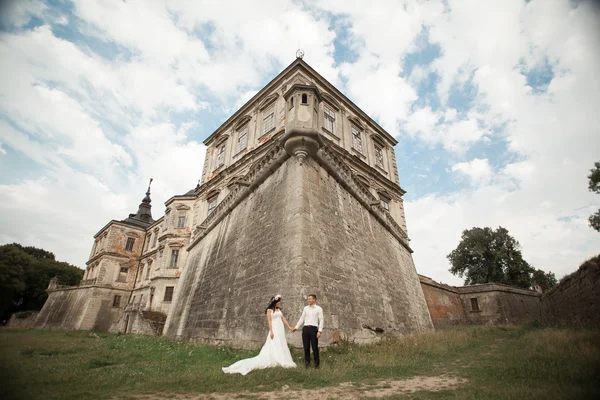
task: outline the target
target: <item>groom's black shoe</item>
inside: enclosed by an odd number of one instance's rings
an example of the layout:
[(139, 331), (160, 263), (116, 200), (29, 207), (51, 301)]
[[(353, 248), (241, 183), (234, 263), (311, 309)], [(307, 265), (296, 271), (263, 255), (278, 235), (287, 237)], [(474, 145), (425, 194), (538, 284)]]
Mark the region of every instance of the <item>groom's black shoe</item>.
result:
[(320, 364), (315, 364), (315, 368), (318, 369), (320, 368)]
[(310, 367), (310, 363), (305, 363), (305, 367), (308, 368)]

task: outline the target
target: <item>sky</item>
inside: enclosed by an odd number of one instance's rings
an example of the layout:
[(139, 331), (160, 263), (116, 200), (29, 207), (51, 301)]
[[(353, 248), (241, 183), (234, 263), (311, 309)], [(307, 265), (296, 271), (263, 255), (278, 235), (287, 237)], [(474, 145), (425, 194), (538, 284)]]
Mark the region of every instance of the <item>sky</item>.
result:
[(295, 1), (285, 0), (239, 1), (82, 0), (0, 1), (0, 240), (0, 244), (16, 242), (53, 251), (58, 259), (85, 268), (95, 234), (111, 219), (121, 220), (136, 211), (152, 176), (153, 217), (163, 216), (165, 200), (194, 188), (201, 174), (206, 147), (201, 143), (234, 112), (295, 59), (296, 49), (304, 49), (306, 61), (399, 141), (395, 149), (401, 186), (404, 190), (407, 225), (417, 272), (453, 286), (462, 284), (462, 279), (451, 274), (446, 256), (458, 245), (463, 229), (504, 226), (521, 244), (524, 259), (536, 268), (554, 272), (558, 278), (574, 271), (585, 259), (600, 253), (600, 234), (588, 226), (587, 217), (600, 208), (600, 196), (588, 191), (588, 174), (600, 155), (600, 8), (593, 1), (545, 0), (486, 0), (376, 1), (368, 3), (348, 0)]

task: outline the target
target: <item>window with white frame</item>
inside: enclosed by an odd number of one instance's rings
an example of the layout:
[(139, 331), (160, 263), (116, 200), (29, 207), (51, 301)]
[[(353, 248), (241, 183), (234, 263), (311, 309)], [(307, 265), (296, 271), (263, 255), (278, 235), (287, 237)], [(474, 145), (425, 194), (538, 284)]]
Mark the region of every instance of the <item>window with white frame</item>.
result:
[(215, 162), (215, 170), (224, 164), (225, 154), (225, 142), (218, 147), (216, 151)]
[(383, 169), (384, 167), (383, 154), (383, 150), (381, 146), (377, 144), (374, 145), (375, 155), (375, 165), (378, 167)]
[(152, 238), (152, 233), (151, 231), (148, 235), (146, 243), (146, 247), (145, 250), (147, 251), (149, 249)]
[(177, 249), (173, 249), (172, 252), (170, 261), (169, 268), (177, 268), (178, 257), (179, 255), (179, 250)]
[(157, 243), (158, 237), (158, 231), (156, 228), (154, 235), (153, 244), (152, 242), (152, 247), (155, 247)]
[(239, 131), (238, 132), (237, 142), (236, 147), (236, 154), (240, 152), (245, 149), (246, 149), (247, 145), (248, 131), (248, 125), (247, 125)]
[(324, 128), (329, 131), (329, 132), (334, 133), (335, 118), (335, 112), (331, 109), (328, 106), (324, 105)]
[(213, 196), (207, 200), (208, 204), (208, 212), (207, 216), (210, 216), (216, 207), (217, 205), (217, 200), (218, 196), (216, 195)]
[(150, 278), (151, 266), (149, 263), (147, 266), (145, 279), (148, 280)]
[(263, 113), (263, 134), (265, 134), (272, 130), (274, 127), (274, 106), (272, 106)]
[(351, 129), (352, 134), (353, 138), (353, 148), (359, 152), (362, 153), (362, 140), (361, 133), (356, 127), (352, 126)]
[(186, 211), (179, 211), (178, 214), (178, 219), (177, 228), (184, 228), (185, 226), (186, 215)]

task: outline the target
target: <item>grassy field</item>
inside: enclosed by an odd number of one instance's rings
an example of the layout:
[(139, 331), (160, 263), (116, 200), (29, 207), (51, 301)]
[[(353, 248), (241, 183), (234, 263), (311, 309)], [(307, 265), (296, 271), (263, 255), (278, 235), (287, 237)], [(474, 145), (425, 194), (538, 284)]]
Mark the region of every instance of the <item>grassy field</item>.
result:
[(573, 399), (600, 398), (600, 331), (596, 329), (517, 327), (513, 326), (495, 327), (460, 327), (435, 333), (414, 335), (369, 346), (358, 346), (345, 343), (322, 353), (322, 366), (320, 370), (303, 368), (301, 352), (294, 350), (293, 355), (299, 366), (296, 370), (270, 369), (253, 372), (246, 376), (223, 375), (220, 368), (242, 358), (253, 356), (255, 352), (178, 343), (155, 337), (82, 332), (20, 330), (0, 329), (0, 371), (3, 382), (0, 386), (0, 396), (4, 399), (105, 399), (109, 398), (144, 399), (175, 398), (179, 399), (206, 398), (263, 398), (369, 398), (374, 397), (424, 399), (454, 398), (459, 399)]

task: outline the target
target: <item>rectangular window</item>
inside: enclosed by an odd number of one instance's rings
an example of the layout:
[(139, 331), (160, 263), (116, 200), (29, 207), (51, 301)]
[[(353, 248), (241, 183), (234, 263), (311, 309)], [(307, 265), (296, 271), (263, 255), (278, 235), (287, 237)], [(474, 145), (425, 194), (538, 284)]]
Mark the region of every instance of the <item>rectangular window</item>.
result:
[(128, 251), (132, 251), (135, 242), (135, 238), (128, 238), (126, 243), (125, 250)]
[(471, 298), (471, 303), (472, 311), (479, 311), (478, 299), (476, 298)]
[(383, 169), (384, 165), (383, 158), (383, 150), (381, 146), (377, 145), (375, 145), (375, 165)]
[(113, 301), (113, 307), (119, 307), (120, 305), (121, 300), (121, 296), (119, 295), (115, 295)]
[(121, 274), (122, 273), (126, 273), (128, 272), (128, 268), (122, 267), (120, 269)]
[(263, 134), (265, 134), (270, 131), (274, 128), (274, 106), (264, 113), (263, 122)]
[(157, 243), (158, 235), (158, 231), (155, 231), (155, 233), (153, 241), (152, 247), (155, 247)]
[(329, 131), (329, 132), (334, 133), (335, 118), (335, 112), (326, 106), (324, 106), (324, 128)]
[(146, 244), (146, 250), (148, 250), (149, 246), (150, 248), (150, 244), (152, 239), (152, 233), (149, 233), (148, 236)]
[(212, 214), (217, 205), (217, 196), (214, 197), (208, 200), (208, 216)]
[(150, 263), (147, 267), (145, 279), (148, 280), (150, 277), (151, 267)]
[(183, 228), (185, 227), (186, 211), (179, 211), (178, 216), (178, 221), (177, 228)]
[(177, 264), (179, 252), (179, 250), (172, 250), (172, 253), (170, 261), (169, 268), (177, 268)]
[(165, 287), (165, 288), (164, 300), (162, 301), (168, 302), (172, 301), (174, 287), (170, 287)]
[(216, 158), (215, 169), (218, 168), (224, 164), (225, 150), (225, 144), (223, 144), (217, 148)]
[(360, 131), (353, 126), (352, 125), (351, 130), (353, 138), (353, 148), (359, 152), (362, 153), (362, 140)]
[(242, 130), (238, 132), (238, 136), (236, 148), (236, 154), (245, 149), (246, 149), (247, 145), (247, 140), (248, 128), (247, 126)]
[(381, 197), (380, 199), (380, 203), (383, 208), (387, 211), (389, 212), (389, 202), (390, 202), (387, 198)]

